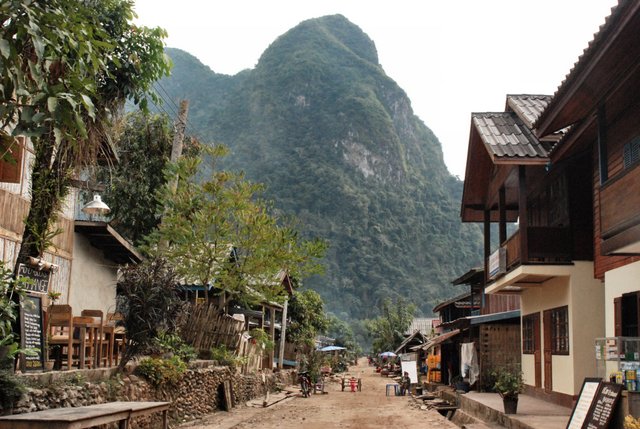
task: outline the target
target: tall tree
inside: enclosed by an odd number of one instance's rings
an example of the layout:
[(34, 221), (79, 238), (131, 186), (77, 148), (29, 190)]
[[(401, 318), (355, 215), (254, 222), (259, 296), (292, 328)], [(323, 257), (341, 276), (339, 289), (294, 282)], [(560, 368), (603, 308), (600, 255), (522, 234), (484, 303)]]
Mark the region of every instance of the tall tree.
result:
[(128, 0), (8, 0), (0, 3), (0, 131), (3, 140), (10, 140), (7, 129), (14, 135), (31, 136), (35, 154), (32, 179), (31, 203), (17, 263), (29, 256), (40, 256), (47, 246), (52, 235), (51, 228), (61, 203), (68, 192), (74, 169), (93, 164), (109, 137), (109, 124), (128, 98), (145, 106), (147, 92), (153, 82), (169, 72), (170, 64), (163, 52), (164, 31), (158, 28), (150, 29), (133, 25), (133, 2)]
[(291, 324), (287, 331), (287, 337), (290, 342), (303, 346), (309, 347), (313, 350), (314, 341), (317, 335), (325, 333), (329, 326), (329, 320), (324, 311), (324, 304), (319, 294), (310, 289), (295, 293), (290, 302), (288, 311), (291, 319)]
[(381, 315), (374, 319), (367, 322), (366, 324), (373, 340), (372, 344), (374, 352), (393, 351), (401, 344), (404, 339), (404, 333), (409, 327), (413, 319), (416, 308), (416, 306), (399, 297), (395, 302), (388, 299), (383, 300), (381, 307)]
[(118, 150), (119, 162), (112, 168), (100, 169), (101, 181), (110, 183), (103, 195), (104, 200), (111, 209), (113, 219), (112, 223), (120, 233), (137, 245), (158, 226), (160, 220), (158, 203), (156, 192), (166, 184), (164, 170), (169, 161), (173, 136), (170, 119), (165, 115), (151, 115), (141, 111), (136, 111), (126, 115), (116, 138)]
[[(317, 240), (300, 240), (294, 228), (278, 224), (281, 220), (270, 213), (268, 204), (258, 197), (263, 186), (245, 181), (242, 175), (210, 168), (211, 174), (207, 179), (199, 176), (203, 159), (199, 156), (184, 156), (167, 169), (167, 177), (177, 178), (177, 182), (168, 180), (158, 195), (163, 209), (162, 221), (157, 230), (150, 235), (146, 251), (153, 255), (166, 257), (172, 263), (183, 280), (206, 286), (215, 285), (229, 296), (240, 301), (253, 302), (265, 299), (281, 300), (284, 291), (275, 277), (280, 270), (286, 270), (292, 277), (299, 278), (319, 272), (321, 268), (317, 261), (324, 253), (324, 243)], [(216, 161), (228, 151), (224, 146), (202, 146), (203, 154), (215, 167)], [(207, 292), (205, 298), (210, 299)]]

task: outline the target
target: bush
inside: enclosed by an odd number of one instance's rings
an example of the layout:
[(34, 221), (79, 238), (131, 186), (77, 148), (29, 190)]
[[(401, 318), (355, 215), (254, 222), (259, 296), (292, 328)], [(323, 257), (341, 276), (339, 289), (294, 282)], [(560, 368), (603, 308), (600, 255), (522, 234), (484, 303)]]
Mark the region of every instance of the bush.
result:
[(494, 390), (502, 397), (517, 397), (524, 389), (524, 383), (523, 374), (519, 367), (504, 367), (498, 369), (491, 374), (495, 379)]
[(148, 380), (151, 384), (157, 387), (168, 385), (174, 385), (181, 379), (181, 375), (186, 371), (187, 365), (178, 356), (174, 356), (168, 359), (158, 358), (148, 358), (141, 361), (136, 369), (136, 373)]
[(215, 361), (220, 365), (224, 366), (228, 366), (233, 369), (246, 363), (246, 358), (237, 356), (231, 351), (227, 349), (225, 345), (221, 345), (219, 346), (215, 346), (211, 348), (211, 359)]
[(179, 335), (170, 333), (163, 330), (159, 331), (154, 341), (155, 346), (165, 352), (179, 357), (183, 361), (187, 363), (196, 358), (197, 354), (194, 347), (184, 342)]

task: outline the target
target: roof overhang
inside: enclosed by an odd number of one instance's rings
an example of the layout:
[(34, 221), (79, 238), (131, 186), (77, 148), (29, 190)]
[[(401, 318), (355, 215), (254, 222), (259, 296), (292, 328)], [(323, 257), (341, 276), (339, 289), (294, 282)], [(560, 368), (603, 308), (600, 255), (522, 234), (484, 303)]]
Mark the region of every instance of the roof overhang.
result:
[(564, 265), (522, 265), (498, 279), (493, 283), (487, 286), (485, 290), (486, 294), (507, 293), (519, 293), (528, 288), (535, 288), (542, 287), (545, 282), (557, 277), (570, 277), (575, 271), (575, 266), (572, 264)]
[(601, 28), (560, 86), (547, 107), (535, 124), (538, 136), (545, 136), (570, 125), (578, 123), (589, 117), (607, 96), (615, 91), (621, 76), (629, 75), (629, 70), (637, 66), (637, 59), (640, 54), (640, 45), (638, 41), (638, 28), (640, 28), (640, 1), (621, 1)]
[(424, 345), (419, 348), (423, 350), (428, 350), (433, 347), (437, 345), (441, 344), (457, 335), (461, 332), (460, 329), (455, 329), (455, 330), (448, 332), (442, 334), (432, 339)]
[(130, 243), (106, 222), (90, 221), (82, 221), (76, 220), (74, 224), (74, 231), (87, 237), (92, 246), (103, 251), (104, 257), (118, 264), (139, 263), (143, 260), (143, 257), (131, 243)]

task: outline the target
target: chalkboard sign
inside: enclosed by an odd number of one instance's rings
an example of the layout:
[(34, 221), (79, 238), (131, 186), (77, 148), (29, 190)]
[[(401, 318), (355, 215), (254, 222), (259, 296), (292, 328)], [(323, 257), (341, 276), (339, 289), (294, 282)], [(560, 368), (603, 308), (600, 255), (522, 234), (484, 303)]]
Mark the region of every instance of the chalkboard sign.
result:
[(18, 269), (18, 275), (33, 280), (23, 286), (28, 291), (32, 293), (46, 294), (48, 290), (49, 283), (50, 277), (50, 271), (40, 270), (36, 269), (24, 264), (19, 264)]
[(32, 353), (28, 355), (22, 354), (21, 361), (21, 367), (23, 371), (44, 370), (44, 357), (42, 352), (44, 347), (43, 340), (42, 300), (40, 296), (30, 295), (26, 295), (21, 301), (20, 309), (21, 343), (21, 348), (31, 349)]
[(581, 390), (566, 428), (569, 429), (582, 429), (586, 418), (592, 405), (593, 400), (597, 393), (600, 387), (601, 379), (597, 378), (586, 378), (583, 382)]
[(590, 409), (585, 419), (584, 428), (587, 429), (606, 429), (609, 427), (609, 423), (614, 412), (619, 399), (622, 388), (622, 385), (614, 383), (605, 382), (601, 382), (597, 393), (594, 398)]

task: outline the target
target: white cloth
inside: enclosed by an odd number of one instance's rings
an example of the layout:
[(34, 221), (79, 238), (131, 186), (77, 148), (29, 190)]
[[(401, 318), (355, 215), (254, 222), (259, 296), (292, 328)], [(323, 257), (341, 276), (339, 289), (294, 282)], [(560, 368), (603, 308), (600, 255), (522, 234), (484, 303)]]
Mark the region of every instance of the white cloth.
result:
[(477, 354), (473, 343), (461, 343), (461, 374), (463, 378), (468, 377), (469, 379), (469, 384), (473, 385), (478, 378), (479, 374), (479, 368)]

